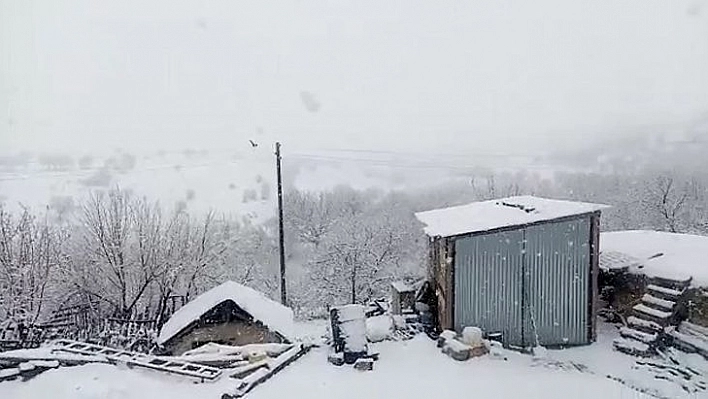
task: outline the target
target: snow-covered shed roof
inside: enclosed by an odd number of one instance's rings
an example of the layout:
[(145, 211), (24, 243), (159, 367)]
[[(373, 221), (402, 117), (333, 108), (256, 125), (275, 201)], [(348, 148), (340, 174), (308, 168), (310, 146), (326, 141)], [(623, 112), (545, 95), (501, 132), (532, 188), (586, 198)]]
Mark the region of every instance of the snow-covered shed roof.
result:
[(425, 232), (430, 236), (436, 236), (447, 237), (470, 233), (481, 232), (501, 228), (527, 224), (594, 212), (609, 208), (605, 205), (547, 199), (531, 196), (518, 196), (472, 203), (464, 205), (422, 212), (416, 213), (416, 218), (426, 225)]
[(250, 288), (232, 281), (228, 281), (201, 294), (176, 311), (168, 321), (162, 326), (157, 342), (162, 345), (214, 307), (227, 301), (233, 301), (237, 306), (270, 329), (289, 339), (293, 339), (293, 313), (291, 309), (268, 298), (263, 294)]
[(601, 232), (600, 247), (601, 252), (620, 252), (638, 259), (638, 263), (630, 265), (629, 273), (642, 274), (652, 277), (661, 277), (669, 279), (682, 280), (692, 279), (692, 285), (697, 286), (708, 287), (708, 237), (686, 234), (640, 230), (636, 231)]
[(395, 281), (391, 283), (392, 287), (399, 293), (415, 291), (415, 288), (404, 281)]

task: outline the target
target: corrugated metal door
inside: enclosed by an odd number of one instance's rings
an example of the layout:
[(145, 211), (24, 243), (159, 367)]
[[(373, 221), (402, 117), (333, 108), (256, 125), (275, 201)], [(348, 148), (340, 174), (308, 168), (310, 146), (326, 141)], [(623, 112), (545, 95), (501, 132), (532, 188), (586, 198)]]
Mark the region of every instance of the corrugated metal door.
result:
[(488, 332), (502, 332), (504, 345), (518, 345), (522, 340), (522, 313), (521, 309), (522, 293), (523, 230), (505, 232), (462, 238), (455, 240), (454, 300), (454, 327), (459, 331), (466, 326), (477, 326)]
[(588, 324), (590, 277), (590, 217), (586, 218), (527, 227), (525, 231), (526, 249), (524, 302), (526, 311), (524, 315), (525, 345), (535, 345), (537, 335), (540, 345), (589, 344)]

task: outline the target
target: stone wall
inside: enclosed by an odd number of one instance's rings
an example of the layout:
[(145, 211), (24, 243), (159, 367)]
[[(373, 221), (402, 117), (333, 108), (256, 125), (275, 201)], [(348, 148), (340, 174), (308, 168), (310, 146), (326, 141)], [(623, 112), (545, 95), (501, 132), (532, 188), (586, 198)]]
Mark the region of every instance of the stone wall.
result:
[(209, 342), (238, 346), (256, 343), (281, 343), (282, 340), (279, 335), (271, 331), (261, 324), (242, 320), (235, 320), (226, 323), (209, 325), (198, 326), (184, 334), (168, 342), (165, 347), (171, 354), (176, 356)]
[(706, 327), (708, 327), (708, 289), (702, 288), (698, 288), (696, 289), (691, 289), (688, 295), (688, 320), (692, 323)]

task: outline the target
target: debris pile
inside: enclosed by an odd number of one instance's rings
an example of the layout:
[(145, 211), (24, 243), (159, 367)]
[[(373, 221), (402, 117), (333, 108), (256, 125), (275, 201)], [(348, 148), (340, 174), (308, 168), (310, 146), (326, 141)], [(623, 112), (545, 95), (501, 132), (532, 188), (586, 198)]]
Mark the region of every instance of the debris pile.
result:
[(244, 358), (238, 363), (234, 363), (230, 366), (237, 366), (231, 369), (230, 378), (234, 379), (237, 383), (236, 387), (232, 392), (224, 393), (221, 399), (233, 399), (242, 397), (258, 385), (264, 382), (309, 351), (313, 347), (300, 344), (294, 344), (279, 348), (274, 347), (270, 348), (254, 349), (253, 346), (240, 350), (240, 355)]

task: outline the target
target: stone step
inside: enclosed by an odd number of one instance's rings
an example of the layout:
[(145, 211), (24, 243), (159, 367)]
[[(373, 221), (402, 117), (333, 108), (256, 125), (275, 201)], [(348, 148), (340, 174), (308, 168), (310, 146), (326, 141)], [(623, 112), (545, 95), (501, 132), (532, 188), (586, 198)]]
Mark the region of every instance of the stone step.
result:
[(627, 320), (628, 325), (632, 327), (641, 331), (650, 332), (659, 332), (663, 331), (663, 327), (659, 324), (655, 322), (648, 320), (643, 319), (636, 316), (629, 316)]
[(657, 341), (658, 337), (657, 333), (646, 333), (630, 327), (620, 327), (620, 334), (622, 337), (636, 340), (646, 344), (651, 344)]
[(645, 320), (649, 320), (654, 322), (660, 325), (665, 326), (669, 324), (671, 320), (672, 316), (672, 312), (668, 312), (652, 308), (646, 305), (642, 304), (638, 304), (633, 307), (634, 312), (635, 316)]
[(676, 279), (678, 278), (661, 277), (654, 276), (649, 279), (649, 283), (655, 285), (678, 290), (682, 290), (688, 287), (692, 281), (692, 277)]
[(645, 304), (651, 307), (657, 308), (664, 309), (668, 311), (673, 311), (676, 305), (676, 302), (664, 299), (658, 298), (649, 294), (643, 294), (642, 300)]
[(613, 345), (614, 349), (620, 352), (635, 356), (648, 357), (653, 355), (652, 351), (649, 345), (643, 343), (635, 340), (623, 338), (618, 338), (613, 341)]
[(687, 321), (683, 321), (678, 328), (680, 332), (690, 334), (690, 335), (705, 336), (708, 340), (708, 327), (701, 326)]
[(708, 359), (708, 340), (705, 336), (686, 334), (679, 331), (672, 327), (668, 331), (669, 336), (673, 339), (673, 345), (683, 351), (690, 353), (697, 353), (707, 359)]
[(652, 295), (666, 299), (675, 300), (682, 296), (685, 290), (686, 289), (678, 290), (671, 288), (669, 288), (654, 284), (649, 284), (646, 288)]

